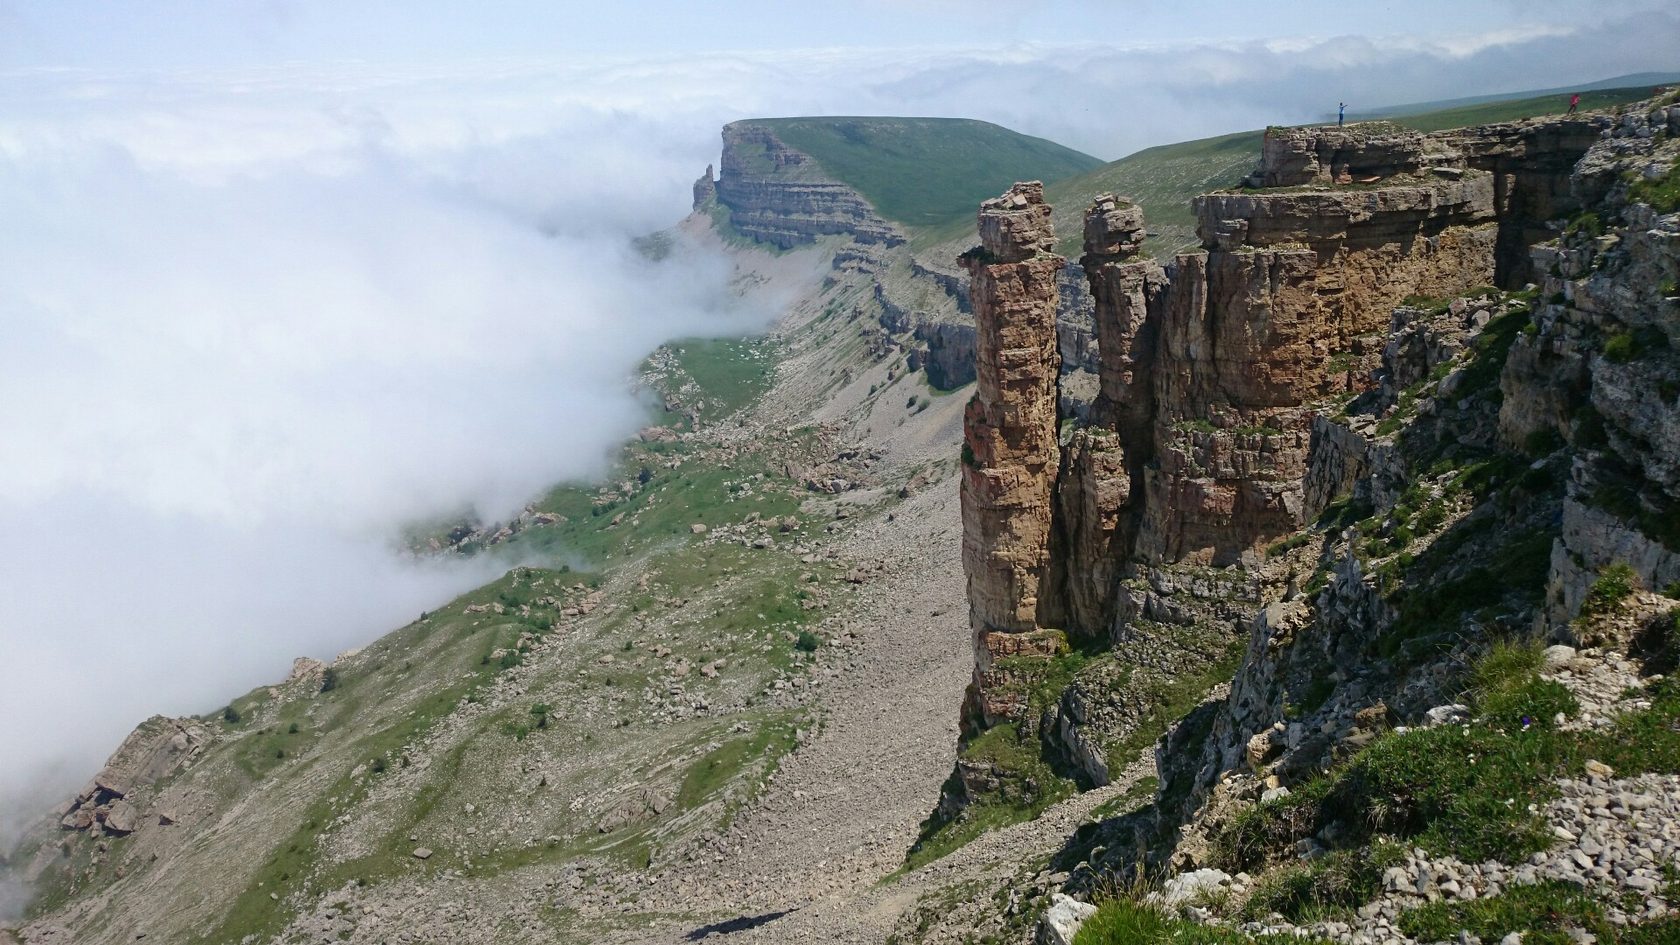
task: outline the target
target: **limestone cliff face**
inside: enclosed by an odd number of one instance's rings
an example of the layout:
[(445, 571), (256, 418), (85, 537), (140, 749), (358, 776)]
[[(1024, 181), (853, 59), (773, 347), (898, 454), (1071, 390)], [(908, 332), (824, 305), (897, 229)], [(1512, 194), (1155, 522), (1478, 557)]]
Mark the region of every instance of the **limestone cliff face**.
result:
[(1575, 450), (1563, 512), (1563, 531), (1552, 552), (1551, 592), (1546, 618), (1556, 628), (1575, 615), (1599, 570), (1615, 561), (1631, 565), (1643, 586), (1658, 590), (1680, 580), (1680, 362), (1672, 355), (1680, 346), (1680, 218), (1630, 200), (1626, 180), (1658, 176), (1680, 160), (1680, 105), (1627, 115), (1609, 130), (1576, 169), (1572, 205), (1588, 207), (1589, 216), (1578, 218), (1560, 239), (1532, 249), (1533, 270), (1541, 275), (1533, 330), (1516, 338), (1501, 380), (1500, 435), (1509, 447), (1549, 441), (1569, 443)]
[(983, 203), (979, 216), (980, 246), (963, 258), (971, 278), (971, 297), (977, 325), (976, 392), (965, 412), (964, 468), (961, 489), (964, 558), (977, 665), (968, 714), (976, 725), (985, 727), (1010, 714), (1010, 705), (993, 700), (988, 678), (997, 657), (1041, 648), (1020, 638), (1048, 624), (1042, 618), (1055, 604), (1046, 595), (1049, 574), (1053, 493), (1059, 460), (1056, 382), (1061, 359), (1056, 343), (1057, 277), (1065, 260), (1053, 253), (1054, 240), (1041, 184), (1020, 184), (1001, 197)]
[[(1627, 560), (1650, 589), (1680, 579), (1680, 374), (1667, 351), (1680, 350), (1679, 224), (1637, 206), (1614, 235), (1584, 223), (1558, 247), (1533, 248), (1559, 231), (1554, 216), (1613, 203), (1631, 178), (1660, 176), (1673, 162), (1669, 111), (1648, 116), (1560, 118), (1425, 135), (1386, 126), (1272, 131), (1248, 187), (1196, 199), (1201, 247), (1162, 267), (1137, 255), (1145, 221), (1125, 199), (1105, 195), (1087, 212), (1083, 269), (1090, 288), (1098, 392), (1093, 406), (1054, 443), (1055, 303), (1044, 284), (1015, 274), (1037, 240), (1037, 194), (1014, 194), (981, 212), (982, 249), (970, 257), (976, 323), (981, 341), (980, 394), (967, 417), (974, 465), (963, 487), (977, 676), (964, 717), (970, 734), (1020, 710), (997, 695), (1021, 689), (993, 668), (1002, 655), (1106, 644), (1110, 670), (1080, 669), (1036, 728), (1047, 755), (1070, 765), (1080, 783), (1102, 783), (1115, 760), (1103, 755), (1139, 718), (1125, 703), (1146, 669), (1182, 680), (1246, 646), (1231, 695), (1162, 745), (1162, 782), (1175, 818), (1203, 803), (1220, 777), (1235, 769), (1263, 770), (1273, 786), (1357, 747), (1391, 714), (1409, 718), (1443, 697), (1444, 669), (1473, 634), (1451, 637), (1436, 661), (1390, 666), (1371, 652), (1396, 627), (1449, 627), (1414, 601), (1521, 573), (1534, 586), (1485, 599), (1510, 633), (1542, 612), (1545, 629), (1562, 635), (1600, 567)], [(1553, 439), (1578, 448), (1566, 470), (1554, 456), (1522, 476), (1507, 471), (1474, 489), (1502, 489), (1499, 508), (1455, 524), (1473, 504), (1460, 473), (1423, 472), (1443, 462), (1525, 465), (1519, 455)], [(1331, 507), (1375, 516), (1359, 534), (1318, 533), (1308, 527)], [(1435, 559), (1414, 560), (1418, 533), (1452, 531)], [(1306, 694), (1318, 701), (1312, 726), (1280, 725)], [(1544, 545), (1554, 533), (1545, 608), (1536, 609)], [(1497, 292), (1543, 272), (1537, 300)], [(1395, 585), (1421, 588), (1407, 605)], [(1117, 692), (1103, 678), (1128, 679)]]
[(879, 216), (863, 197), (846, 185), (830, 178), (811, 157), (784, 144), (769, 127), (751, 122), (737, 122), (724, 126), (722, 160), (715, 188), (717, 199), (729, 208), (733, 226), (748, 237), (786, 249), (830, 235), (847, 235), (860, 242), (896, 245), (905, 241), (901, 231)]
[[(1228, 693), (1187, 718), (1156, 748), (1166, 826), (1175, 867), (1206, 865), (1214, 853), (1207, 839), (1266, 792), (1296, 787), (1323, 768), (1347, 759), (1391, 724), (1431, 724), (1425, 713), (1461, 698), (1465, 668), (1493, 639), (1533, 637), (1585, 646), (1607, 642), (1580, 612), (1591, 584), (1613, 563), (1630, 567), (1641, 612), (1672, 622), (1671, 605), (1655, 594), (1680, 579), (1680, 291), (1680, 215), (1637, 202), (1629, 182), (1662, 177), (1680, 164), (1680, 107), (1634, 109), (1614, 122), (1601, 116), (1443, 134), (1473, 176), (1478, 161), (1575, 160), (1560, 190), (1539, 165), (1517, 172), (1493, 203), (1501, 240), (1544, 231), (1544, 243), (1524, 246), (1541, 284), (1512, 297), (1476, 290), (1448, 303), (1394, 306), (1378, 340), (1377, 385), (1333, 415), (1314, 416), (1304, 470), (1306, 501), (1314, 513), (1336, 500), (1338, 523), (1298, 533), (1300, 547), (1257, 570), (1287, 585), (1248, 621), (1246, 653)], [(1587, 215), (1540, 230), (1526, 215), (1540, 207)], [(1313, 571), (1305, 589), (1289, 576)]]
[(1497, 232), (1491, 175), (1468, 171), (1456, 177), (1405, 177), (1369, 191), (1269, 192), (1207, 195), (1195, 201), (1204, 250), (1179, 256), (1157, 315), (1159, 336), (1154, 375), (1154, 451), (1157, 466), (1146, 477), (1137, 553), (1147, 560), (1234, 563), (1256, 547), (1303, 525), (1302, 477), (1316, 403), (1346, 390), (1350, 378), (1334, 364), (1356, 355), (1387, 326), (1387, 312), (1407, 296), (1452, 294), (1493, 281)]

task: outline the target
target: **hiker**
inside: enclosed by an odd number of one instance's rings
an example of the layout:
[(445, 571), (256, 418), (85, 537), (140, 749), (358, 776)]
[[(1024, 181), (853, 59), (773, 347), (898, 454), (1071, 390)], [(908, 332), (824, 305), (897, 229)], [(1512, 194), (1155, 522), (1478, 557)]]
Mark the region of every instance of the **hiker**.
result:
[(1573, 114), (1577, 112), (1581, 97), (1580, 93), (1575, 93), (1571, 96), (1566, 114)]
[(1345, 103), (1339, 103), (1338, 114), (1338, 127), (1344, 126), (1345, 116)]

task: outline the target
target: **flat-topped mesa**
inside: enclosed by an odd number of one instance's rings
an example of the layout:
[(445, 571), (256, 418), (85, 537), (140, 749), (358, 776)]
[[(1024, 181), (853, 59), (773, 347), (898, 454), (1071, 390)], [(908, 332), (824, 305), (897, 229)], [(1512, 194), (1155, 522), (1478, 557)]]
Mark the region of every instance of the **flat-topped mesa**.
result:
[(733, 228), (756, 240), (787, 249), (831, 235), (846, 235), (860, 242), (893, 245), (904, 243), (904, 234), (884, 218), (856, 190), (830, 177), (812, 157), (787, 145), (769, 127), (746, 120), (724, 126), (722, 158), (715, 187), (716, 198), (729, 209)]
[(1363, 179), (1418, 173), (1424, 165), (1427, 147), (1425, 135), (1385, 122), (1371, 122), (1345, 126), (1315, 126), (1268, 129), (1263, 139), (1261, 164), (1247, 182), (1254, 187), (1282, 187), (1312, 184), (1350, 183)]
[(1059, 463), (1057, 381), (1060, 365), (1056, 328), (1058, 274), (1065, 261), (1049, 250), (1055, 244), (1041, 184), (1028, 182), (981, 206), (978, 222), (983, 245), (961, 257), (971, 276), (970, 290), (977, 331), (976, 392), (965, 411), (964, 469), (961, 490), (964, 559), (976, 658), (975, 678), (964, 714), (966, 732), (987, 728), (1021, 708), (990, 677), (995, 657), (1029, 652), (1055, 652), (1055, 637), (1033, 633), (1042, 626), (1054, 626), (1053, 603), (1046, 596), (1050, 560), (1053, 493)]

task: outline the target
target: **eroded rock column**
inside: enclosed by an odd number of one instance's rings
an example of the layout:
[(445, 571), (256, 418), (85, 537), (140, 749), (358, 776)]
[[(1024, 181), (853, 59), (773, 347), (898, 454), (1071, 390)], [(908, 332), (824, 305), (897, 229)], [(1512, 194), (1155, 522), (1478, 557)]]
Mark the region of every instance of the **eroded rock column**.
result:
[(984, 729), (1019, 712), (1020, 702), (993, 673), (998, 657), (1054, 653), (1062, 636), (1039, 628), (1053, 624), (1057, 604), (1049, 593), (1053, 496), (1059, 463), (1057, 381), (1060, 365), (1056, 330), (1057, 276), (1065, 260), (1053, 252), (1054, 238), (1042, 184), (1030, 181), (982, 204), (978, 219), (981, 245), (961, 259), (971, 275), (971, 296), (977, 328), (977, 392), (966, 408), (962, 482), (963, 550), (976, 658), (975, 676), (964, 710), (965, 733)]
[(1100, 359), (1100, 391), (1089, 425), (1075, 432), (1064, 449), (1058, 491), (1058, 545), (1054, 559), (1058, 585), (1066, 602), (1066, 629), (1089, 636), (1107, 635), (1113, 622), (1115, 580), (1129, 553), (1133, 530), (1129, 514), (1134, 485), (1151, 455), (1152, 377), (1156, 327), (1148, 311), (1167, 285), (1164, 271), (1153, 260), (1139, 256), (1145, 234), (1142, 210), (1125, 199), (1103, 194), (1086, 213), (1083, 266), (1095, 302), (1094, 323)]

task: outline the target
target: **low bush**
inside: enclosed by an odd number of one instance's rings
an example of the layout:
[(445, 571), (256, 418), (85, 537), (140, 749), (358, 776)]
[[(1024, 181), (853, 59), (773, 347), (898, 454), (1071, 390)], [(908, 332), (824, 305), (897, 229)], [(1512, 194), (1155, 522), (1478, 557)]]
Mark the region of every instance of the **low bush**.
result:
[(1591, 616), (1612, 612), (1623, 601), (1633, 593), (1637, 585), (1637, 574), (1626, 562), (1615, 562), (1600, 570), (1598, 577), (1590, 588), (1581, 609), (1582, 616)]

